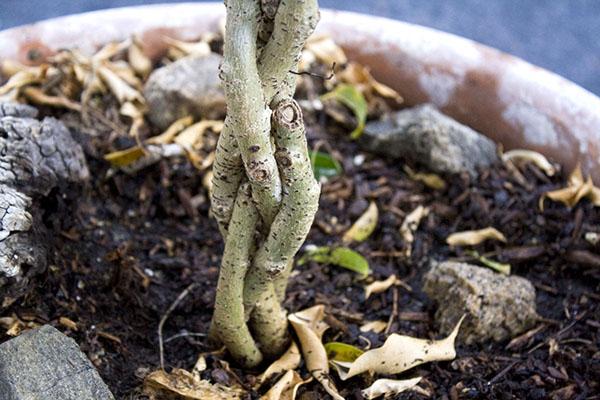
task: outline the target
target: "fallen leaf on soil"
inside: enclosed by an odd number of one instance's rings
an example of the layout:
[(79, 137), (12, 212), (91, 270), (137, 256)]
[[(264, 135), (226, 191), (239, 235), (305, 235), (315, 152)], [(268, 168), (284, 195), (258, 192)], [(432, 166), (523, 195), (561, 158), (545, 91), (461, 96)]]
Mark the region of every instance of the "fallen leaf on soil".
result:
[(158, 370), (150, 373), (144, 380), (144, 394), (148, 396), (152, 400), (163, 400), (170, 397), (180, 396), (186, 400), (228, 400), (241, 399), (244, 394), (244, 390), (238, 387), (228, 387), (218, 384), (213, 384), (196, 376), (188, 371), (181, 369), (174, 369), (170, 374), (162, 370)]
[(200, 354), (192, 370), (192, 374), (195, 376), (199, 377), (201, 373), (207, 369), (207, 365), (205, 356), (204, 354)]
[(61, 95), (57, 96), (50, 96), (45, 93), (40, 89), (36, 87), (26, 87), (22, 89), (23, 94), (27, 99), (31, 103), (38, 105), (42, 105), (61, 108), (64, 108), (79, 112), (81, 111), (81, 106), (77, 103), (71, 100), (66, 97)]
[(12, 337), (19, 336), (23, 332), (27, 330), (36, 328), (40, 326), (40, 325), (32, 321), (27, 322), (23, 321), (13, 314), (12, 316), (8, 317), (0, 317), (0, 327), (6, 329), (5, 335)]
[(224, 125), (223, 121), (217, 120), (203, 120), (186, 128), (174, 138), (174, 142), (186, 148), (192, 149), (196, 149), (203, 143), (203, 137), (207, 130), (212, 130), (218, 133), (222, 131)]
[(75, 331), (79, 330), (78, 329), (77, 323), (70, 319), (66, 317), (60, 317), (59, 320), (59, 324), (71, 330)]
[(369, 97), (376, 94), (382, 97), (392, 99), (398, 104), (402, 103), (403, 99), (398, 92), (374, 79), (367, 67), (357, 63), (351, 62), (339, 73), (337, 74), (337, 78), (346, 83), (358, 86), (361, 91), (365, 96)]
[(347, 243), (354, 241), (360, 242), (366, 240), (373, 232), (377, 226), (378, 218), (378, 209), (375, 202), (371, 202), (367, 210), (363, 213), (343, 236), (342, 240)]
[(133, 163), (139, 159), (144, 156), (145, 152), (140, 146), (136, 146), (131, 148), (112, 152), (105, 155), (104, 159), (109, 162), (116, 167), (124, 167), (129, 165)]
[(145, 104), (145, 100), (142, 94), (132, 87), (109, 67), (106, 64), (99, 67), (97, 71), (98, 75), (107, 86), (119, 102), (121, 104), (128, 102), (136, 102), (140, 104)]
[(260, 400), (294, 400), (299, 386), (304, 383), (306, 383), (296, 371), (288, 370), (269, 390), (265, 395), (261, 396)]
[(153, 67), (152, 62), (145, 54), (142, 48), (142, 44), (138, 41), (135, 35), (132, 39), (132, 42), (128, 49), (128, 61), (132, 68), (138, 75), (144, 79), (149, 75)]
[(173, 59), (178, 59), (189, 55), (198, 56), (206, 56), (210, 54), (211, 50), (209, 45), (206, 41), (202, 40), (197, 42), (187, 42), (178, 40), (164, 36), (164, 42), (170, 45), (169, 51), (169, 57)]
[(321, 178), (328, 178), (339, 175), (342, 171), (342, 167), (338, 161), (329, 154), (318, 151), (309, 151), (309, 155), (311, 162), (312, 167), (315, 177), (316, 181), (321, 181)]
[(416, 172), (409, 167), (405, 165), (404, 168), (405, 171), (411, 180), (421, 182), (431, 189), (438, 190), (444, 190), (447, 186), (445, 181), (438, 175), (434, 173), (430, 173)]
[(387, 325), (386, 321), (377, 320), (375, 321), (370, 321), (364, 324), (360, 327), (360, 331), (363, 332), (367, 332), (372, 331), (376, 333), (378, 333), (382, 332), (386, 329)]
[(184, 155), (186, 154), (185, 150), (178, 144), (169, 144), (165, 145), (148, 145), (143, 149), (138, 146), (128, 149), (114, 152), (104, 155), (105, 160), (110, 162), (113, 166), (118, 167), (129, 173), (134, 173), (158, 161), (162, 158), (165, 158)]
[(475, 251), (468, 251), (467, 254), (477, 259), (481, 263), (486, 266), (498, 272), (506, 275), (510, 275), (511, 271), (511, 265), (498, 262), (490, 259), (481, 255)]
[(129, 131), (129, 135), (135, 138), (139, 138), (140, 130), (144, 123), (143, 113), (144, 115), (143, 106), (139, 105), (129, 101), (124, 103), (121, 107), (119, 111), (121, 115), (131, 118), (132, 122)]
[(381, 281), (375, 281), (365, 287), (365, 300), (369, 298), (371, 294), (375, 294), (383, 292), (390, 288), (393, 285), (398, 283), (399, 280), (394, 273), (386, 279)]
[(257, 384), (259, 388), (266, 380), (275, 375), (279, 374), (287, 370), (295, 370), (299, 365), (301, 361), (301, 356), (297, 345), (294, 341), (292, 343), (286, 352), (278, 359), (271, 364), (260, 376)]
[(316, 59), (327, 65), (343, 65), (347, 63), (347, 58), (342, 48), (337, 45), (329, 35), (313, 35), (307, 40), (305, 48), (306, 51), (312, 53)]
[(319, 247), (311, 246), (307, 246), (306, 252), (298, 261), (298, 265), (302, 265), (309, 261), (314, 261), (319, 263), (336, 265), (353, 271), (359, 273), (364, 278), (370, 274), (369, 264), (365, 258), (357, 252), (347, 247), (331, 247), (325, 246)]
[(578, 165), (573, 171), (569, 177), (568, 184), (566, 188), (556, 190), (544, 193), (540, 198), (539, 203), (539, 207), (543, 212), (545, 198), (548, 198), (554, 201), (561, 202), (565, 205), (570, 208), (574, 207), (581, 199), (586, 198), (596, 207), (600, 207), (600, 188), (595, 186), (590, 175), (586, 180), (584, 177), (580, 165)]
[(528, 150), (517, 149), (506, 152), (502, 155), (502, 159), (504, 162), (511, 161), (515, 162), (526, 161), (533, 163), (535, 165), (547, 175), (552, 177), (556, 172), (555, 167), (548, 161), (546, 157), (539, 153), (534, 151)]
[(193, 118), (190, 116), (186, 116), (175, 121), (162, 133), (156, 136), (152, 137), (147, 140), (147, 143), (156, 144), (165, 144), (172, 143), (176, 136), (183, 130), (189, 126), (193, 123)]
[(330, 327), (323, 321), (325, 309), (323, 305), (317, 305), (310, 308), (291, 314), (288, 318), (298, 337), (307, 368), (314, 377), (335, 400), (345, 400), (339, 394), (333, 382), (329, 376), (329, 365), (326, 351), (321, 341), (323, 333)]
[(412, 244), (414, 241), (414, 234), (418, 228), (419, 224), (423, 217), (427, 216), (429, 213), (429, 208), (426, 208), (421, 205), (419, 205), (416, 209), (406, 216), (400, 228), (400, 233), (404, 241), (406, 246), (404, 251), (404, 255), (409, 258), (412, 253)]
[[(128, 167), (130, 172), (134, 172), (158, 160), (163, 157), (168, 157), (177, 156), (185, 154), (196, 168), (201, 169), (206, 169), (202, 161), (196, 150), (202, 146), (204, 133), (210, 129), (216, 132), (220, 132), (223, 126), (223, 122), (214, 120), (204, 120), (190, 126), (188, 126), (192, 119), (186, 117), (174, 122), (164, 133), (151, 138), (146, 141), (146, 147), (134, 146), (128, 149), (112, 152), (105, 155), (105, 160), (109, 161), (113, 166), (125, 169)], [(131, 115), (134, 121), (136, 117), (142, 118), (140, 114), (136, 116), (134, 108)], [(137, 167), (132, 165), (137, 162), (140, 163)], [(125, 102), (124, 107), (131, 104)]]
[(364, 351), (354, 346), (345, 343), (337, 342), (329, 342), (324, 345), (328, 358), (331, 362), (331, 360), (347, 362), (352, 362), (365, 352)]
[(357, 139), (361, 136), (365, 126), (368, 110), (368, 105), (363, 95), (355, 86), (347, 84), (339, 84), (334, 90), (323, 95), (321, 98), (324, 101), (332, 99), (337, 101), (350, 109), (353, 113), (357, 120), (357, 127), (351, 132), (350, 137), (352, 139)]
[(446, 240), (447, 244), (451, 246), (474, 246), (488, 240), (497, 240), (503, 242), (507, 241), (506, 237), (498, 230), (492, 227), (488, 227), (483, 229), (458, 232), (449, 235)]
[(20, 93), (21, 89), (29, 85), (43, 82), (46, 77), (48, 69), (48, 65), (44, 65), (37, 67), (26, 67), (12, 75), (4, 85), (0, 87), (0, 100), (7, 101), (16, 101)]
[(362, 395), (368, 400), (374, 399), (383, 395), (388, 396), (397, 394), (413, 388), (421, 381), (421, 377), (403, 380), (381, 379), (376, 380), (370, 387), (361, 391)]
[(427, 362), (450, 360), (454, 359), (456, 355), (454, 343), (464, 316), (458, 323), (450, 335), (443, 339), (435, 341), (394, 334), (389, 336), (382, 347), (367, 351), (353, 362), (348, 364), (341, 364), (335, 361), (332, 362), (342, 366), (339, 370), (341, 379), (345, 380), (365, 372), (371, 372), (383, 374), (397, 374)]

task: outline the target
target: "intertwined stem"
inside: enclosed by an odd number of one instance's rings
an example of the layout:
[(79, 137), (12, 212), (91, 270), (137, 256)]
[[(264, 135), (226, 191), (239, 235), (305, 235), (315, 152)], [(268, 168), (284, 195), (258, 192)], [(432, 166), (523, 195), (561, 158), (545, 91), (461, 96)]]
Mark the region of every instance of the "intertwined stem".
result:
[(226, 0), (227, 14), (224, 56), (221, 72), (228, 108), (224, 129), (218, 143), (213, 171), (212, 210), (226, 243), (217, 290), (211, 336), (222, 342), (239, 362), (248, 367), (257, 365), (265, 357), (274, 357), (285, 349), (288, 340), (286, 314), (281, 305), (294, 256), (306, 238), (318, 206), (320, 188), (314, 178), (309, 159), (302, 112), (292, 97), (295, 89), (295, 77), (290, 71), (296, 68), (301, 50), (318, 22), (318, 0)]

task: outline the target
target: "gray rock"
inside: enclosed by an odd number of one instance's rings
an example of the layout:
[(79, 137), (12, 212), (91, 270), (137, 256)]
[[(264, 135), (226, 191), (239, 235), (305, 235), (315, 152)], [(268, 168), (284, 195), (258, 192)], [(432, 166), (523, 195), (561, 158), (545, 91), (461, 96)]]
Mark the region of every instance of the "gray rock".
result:
[(467, 314), (459, 335), (462, 341), (468, 344), (484, 342), (488, 340), (502, 341), (513, 337), (532, 327), (538, 319), (535, 307), (535, 289), (527, 279), (516, 276), (505, 276), (486, 268), (457, 262), (434, 263), (424, 279), (424, 292), (439, 304), (435, 315), (436, 321), (442, 331), (447, 334), (451, 331), (463, 314)]
[(491, 140), (441, 113), (433, 105), (427, 104), (394, 113), (390, 118), (367, 123), (360, 142), (363, 147), (370, 151), (394, 158), (405, 158), (422, 164), (432, 171), (440, 173), (458, 173), (466, 171), (473, 177), (477, 176), (477, 169), (489, 166), (498, 160), (495, 144)]
[(44, 228), (40, 220), (39, 204), (52, 189), (66, 182), (82, 182), (90, 176), (82, 149), (73, 139), (65, 126), (54, 118), (47, 118), (42, 121), (34, 119), (37, 113), (36, 108), (12, 103), (1, 103), (0, 108), (0, 310), (8, 306), (29, 289), (31, 279), (46, 269), (46, 256)]
[(153, 124), (164, 130), (177, 119), (190, 115), (199, 118), (217, 119), (225, 116), (225, 99), (219, 76), (219, 67), (222, 59), (220, 55), (212, 53), (207, 56), (188, 56), (154, 71), (150, 76), (144, 88), (144, 93), (149, 109), (148, 116)]
[(27, 331), (15, 338), (0, 345), (0, 399), (5, 400), (114, 400), (113, 396), (106, 385), (102, 380), (92, 364), (80, 350), (76, 342), (49, 325), (46, 325), (38, 329)]

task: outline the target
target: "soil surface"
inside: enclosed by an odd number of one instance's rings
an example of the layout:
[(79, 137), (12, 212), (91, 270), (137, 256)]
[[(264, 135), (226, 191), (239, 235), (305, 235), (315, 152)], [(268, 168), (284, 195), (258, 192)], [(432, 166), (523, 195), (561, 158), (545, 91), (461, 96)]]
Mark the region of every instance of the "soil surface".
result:
[[(567, 185), (564, 173), (550, 178), (531, 164), (516, 172), (501, 165), (482, 172), (476, 180), (460, 175), (444, 177), (448, 188), (436, 191), (410, 179), (403, 171), (403, 160), (385, 160), (363, 152), (348, 137), (348, 130), (321, 113), (306, 113), (310, 147), (328, 151), (342, 163), (344, 172), (323, 184), (320, 209), (306, 243), (318, 245), (340, 244), (342, 235), (373, 200), (379, 206), (380, 216), (376, 231), (367, 241), (352, 246), (369, 260), (373, 279), (384, 279), (396, 273), (412, 290), (399, 286), (364, 300), (364, 282), (353, 272), (312, 262), (296, 268), (287, 291), (285, 307), (292, 312), (317, 304), (326, 304), (329, 329), (323, 342), (334, 340), (361, 346), (380, 347), (387, 334), (363, 333), (358, 328), (367, 320), (391, 321), (389, 333), (397, 332), (425, 338), (439, 338), (433, 318), (436, 306), (421, 291), (423, 276), (432, 260), (457, 260), (475, 262), (469, 255), (448, 247), (444, 240), (452, 232), (494, 226), (508, 237), (508, 244), (486, 243), (474, 248), (481, 254), (512, 265), (512, 273), (529, 278), (536, 288), (538, 313), (543, 317), (535, 329), (515, 341), (466, 347), (458, 343), (456, 360), (423, 365), (403, 375), (425, 377), (420, 385), (439, 399), (599, 399), (600, 393), (600, 245), (585, 234), (600, 232), (600, 210), (584, 200), (572, 209), (547, 200), (543, 212), (537, 205), (542, 193)], [(46, 244), (50, 250), (50, 267), (30, 295), (4, 312), (29, 322), (52, 324), (78, 341), (118, 399), (141, 399), (142, 378), (159, 367), (158, 324), (171, 304), (192, 283), (197, 284), (168, 317), (163, 329), (165, 366), (191, 369), (200, 354), (212, 351), (203, 334), (208, 331), (223, 244), (215, 223), (209, 216), (208, 194), (202, 182), (204, 176), (184, 157), (166, 159), (132, 174), (112, 171), (102, 156), (115, 148), (126, 148), (136, 142), (110, 133), (127, 128), (105, 123), (115, 117), (109, 112), (96, 123), (83, 123), (77, 113), (59, 114), (85, 149), (92, 178), (87, 186), (52, 192), (44, 206), (44, 221), (50, 231)], [(259, 372), (226, 367), (227, 355), (215, 353), (207, 355), (208, 367), (202, 377), (221, 384), (238, 381), (250, 388)], [(421, 204), (432, 209), (417, 231), (411, 258), (403, 257), (404, 243), (398, 230), (405, 216)], [(333, 374), (342, 395), (349, 399), (361, 399), (360, 390), (368, 385), (367, 378), (357, 377), (343, 383)], [(317, 382), (301, 386), (298, 398), (304, 400), (329, 398)], [(404, 393), (398, 399), (424, 398), (422, 394)], [(215, 141), (209, 134), (205, 151), (212, 151)], [(310, 375), (302, 366), (302, 377)], [(11, 339), (2, 333), (0, 341)], [(264, 393), (253, 393), (251, 399)]]
[[(437, 192), (407, 178), (399, 161), (384, 160), (369, 156), (357, 167), (355, 156), (363, 153), (334, 127), (312, 121), (309, 131), (310, 143), (322, 142), (341, 158), (345, 173), (324, 183), (319, 212), (307, 244), (334, 244), (372, 199), (379, 205), (381, 215), (375, 234), (355, 248), (368, 258), (375, 278), (381, 279), (395, 273), (413, 288), (411, 292), (401, 287), (364, 299), (363, 285), (351, 271), (312, 263), (299, 267), (290, 284), (285, 305), (291, 312), (319, 303), (326, 304), (330, 329), (325, 337), (364, 347), (364, 336), (375, 347), (382, 344), (386, 334), (361, 333), (358, 328), (365, 320), (388, 319), (394, 314), (391, 331), (432, 338), (438, 334), (432, 319), (435, 307), (421, 292), (421, 279), (431, 259), (470, 259), (451, 250), (444, 242), (449, 233), (491, 225), (500, 228), (509, 239), (506, 245), (485, 244), (476, 248), (482, 253), (513, 265), (513, 273), (529, 278), (537, 288), (538, 311), (544, 318), (537, 333), (506, 350), (507, 343), (462, 347), (459, 342), (457, 360), (424, 365), (406, 375), (425, 376), (422, 385), (438, 398), (523, 399), (591, 399), (598, 395), (600, 378), (600, 271), (598, 249), (584, 239), (585, 232), (599, 232), (600, 212), (584, 201), (571, 210), (547, 201), (544, 213), (538, 210), (538, 198), (544, 191), (564, 185), (564, 176), (550, 179), (531, 165), (523, 170), (524, 183), (502, 166), (483, 172), (476, 182), (465, 176), (446, 177), (448, 189)], [(164, 329), (166, 366), (190, 369), (201, 352), (211, 351), (202, 335), (174, 336), (183, 332), (206, 333), (210, 321), (222, 244), (216, 225), (208, 216), (207, 192), (202, 185), (202, 176), (185, 158), (164, 160), (133, 175), (119, 173), (107, 178), (108, 164), (102, 160), (102, 136), (77, 135), (85, 145), (93, 179), (88, 186), (53, 194), (45, 206), (45, 222), (54, 234), (47, 240), (52, 252), (50, 270), (32, 294), (9, 310), (25, 320), (53, 324), (76, 339), (118, 398), (138, 398), (142, 378), (159, 364), (157, 324), (174, 299), (191, 283), (198, 284), (169, 317)], [(403, 258), (399, 227), (405, 215), (421, 203), (433, 210), (418, 229), (411, 259)], [(234, 378), (250, 384), (255, 376), (234, 368), (229, 373), (220, 361), (224, 356), (208, 356), (209, 367), (205, 373), (211, 380), (226, 383)], [(347, 398), (360, 398), (361, 377), (337, 384)], [(317, 383), (303, 385), (299, 399), (328, 398)], [(61, 316), (77, 322), (77, 330), (69, 330), (58, 322)], [(397, 398), (421, 398), (410, 392)]]

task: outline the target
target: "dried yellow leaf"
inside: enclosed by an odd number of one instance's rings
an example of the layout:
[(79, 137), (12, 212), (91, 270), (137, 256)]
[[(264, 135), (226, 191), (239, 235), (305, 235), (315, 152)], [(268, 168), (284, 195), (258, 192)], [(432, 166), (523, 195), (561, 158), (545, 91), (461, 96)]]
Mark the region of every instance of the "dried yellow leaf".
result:
[(174, 138), (174, 142), (188, 149), (197, 149), (202, 143), (204, 135), (209, 128), (219, 133), (223, 129), (224, 121), (216, 120), (203, 120), (186, 128)]
[(132, 42), (128, 49), (128, 60), (131, 67), (138, 75), (144, 79), (149, 75), (152, 69), (152, 61), (144, 54), (141, 43), (136, 39), (138, 38), (132, 37)]
[(517, 162), (524, 161), (531, 162), (544, 172), (547, 176), (553, 176), (556, 172), (555, 167), (549, 162), (545, 156), (537, 152), (529, 150), (516, 149), (507, 152), (502, 155), (502, 160), (505, 162), (510, 161)]
[(71, 100), (64, 96), (50, 96), (45, 93), (40, 89), (36, 87), (26, 87), (22, 89), (23, 94), (27, 99), (31, 103), (35, 104), (69, 109), (75, 111), (81, 111), (81, 106), (77, 103)]
[(554, 201), (561, 202), (570, 208), (574, 207), (581, 199), (586, 198), (596, 207), (600, 207), (600, 188), (596, 187), (590, 176), (585, 180), (580, 165), (578, 165), (571, 174), (568, 180), (568, 186), (565, 188), (552, 191), (545, 193), (540, 197), (539, 204), (539, 208), (543, 211), (544, 199), (548, 198)]
[(404, 255), (409, 258), (412, 253), (412, 244), (414, 241), (414, 234), (418, 228), (420, 222), (423, 218), (429, 214), (429, 208), (424, 207), (420, 204), (418, 207), (406, 216), (400, 228), (400, 233), (406, 245), (404, 252)]
[(170, 373), (160, 370), (154, 371), (147, 376), (144, 381), (144, 394), (150, 397), (151, 400), (161, 400), (165, 398), (165, 392), (171, 395), (175, 394), (180, 396), (186, 400), (233, 400), (242, 398), (245, 391), (239, 387), (228, 387), (218, 384), (213, 384), (205, 380), (202, 380), (197, 376), (183, 369), (175, 369)]
[(488, 240), (497, 240), (503, 242), (507, 241), (506, 237), (499, 231), (496, 228), (488, 227), (483, 229), (458, 232), (449, 235), (446, 240), (447, 244), (453, 246), (474, 246)]
[(376, 228), (378, 220), (378, 209), (376, 203), (372, 201), (367, 209), (357, 220), (352, 226), (343, 236), (342, 241), (347, 242), (357, 241), (360, 242), (366, 240)]
[(335, 385), (329, 377), (329, 366), (326, 351), (321, 341), (322, 335), (329, 326), (323, 321), (324, 315), (324, 305), (317, 305), (312, 307), (290, 315), (288, 318), (298, 337), (307, 368), (313, 376), (335, 400), (345, 400), (339, 394)]
[(109, 162), (114, 166), (119, 167), (124, 167), (129, 165), (133, 163), (143, 157), (145, 153), (143, 149), (139, 145), (131, 148), (117, 151), (109, 153), (104, 156), (104, 159)]
[(167, 37), (163, 37), (165, 42), (170, 45), (169, 52), (169, 56), (174, 59), (178, 59), (189, 55), (198, 56), (206, 56), (210, 54), (211, 50), (209, 45), (206, 41), (202, 40), (198, 42), (187, 42)]
[(5, 84), (0, 87), (0, 97), (11, 100), (16, 100), (22, 88), (32, 84), (41, 83), (45, 78), (47, 70), (47, 65), (46, 65), (33, 69), (28, 69), (20, 71), (11, 76)]
[(97, 71), (98, 75), (107, 86), (120, 103), (121, 104), (128, 102), (136, 102), (140, 104), (145, 104), (145, 100), (140, 92), (132, 87), (116, 73), (106, 65), (101, 65)]
[(164, 132), (159, 135), (152, 137), (147, 140), (147, 143), (154, 144), (167, 144), (172, 142), (179, 132), (191, 125), (194, 119), (190, 116), (186, 116), (177, 120), (170, 125)]
[(445, 181), (438, 175), (434, 173), (427, 173), (417, 172), (413, 171), (410, 167), (404, 166), (405, 171), (411, 180), (418, 181), (424, 183), (428, 187), (435, 190), (444, 190), (447, 186)]
[(305, 382), (297, 372), (292, 370), (288, 370), (265, 395), (261, 396), (260, 400), (294, 400), (299, 386)]
[(427, 362), (451, 360), (456, 357), (454, 343), (464, 316), (458, 323), (450, 335), (443, 339), (435, 341), (394, 334), (389, 336), (382, 347), (367, 351), (353, 362), (342, 366), (339, 370), (341, 379), (345, 380), (365, 372), (370, 372), (390, 375), (400, 373)]
[(365, 299), (369, 298), (371, 294), (375, 294), (380, 293), (385, 291), (398, 282), (396, 275), (390, 275), (387, 279), (380, 281), (375, 281), (365, 287)]
[(371, 386), (361, 392), (365, 399), (370, 400), (385, 395), (385, 396), (398, 394), (413, 388), (422, 380), (421, 376), (416, 378), (403, 380), (381, 379), (376, 380)]
[(349, 84), (358, 85), (365, 96), (370, 96), (374, 94), (378, 95), (381, 97), (392, 99), (399, 104), (403, 102), (403, 99), (397, 91), (377, 81), (371, 74), (368, 68), (358, 63), (350, 62), (337, 76), (340, 80)]
[(342, 48), (337, 45), (329, 35), (313, 35), (308, 40), (305, 47), (306, 51), (313, 53), (317, 60), (325, 64), (330, 65), (334, 64), (338, 65), (342, 65), (346, 64), (348, 60)]
[(387, 326), (387, 322), (385, 321), (378, 320), (376, 321), (370, 321), (364, 324), (359, 328), (361, 332), (367, 332), (372, 331), (376, 333), (380, 333), (384, 331), (385, 330)]
[(59, 319), (59, 323), (63, 326), (74, 331), (77, 331), (78, 329), (77, 323), (70, 319), (66, 317), (60, 317)]
[(292, 341), (292, 343), (286, 352), (278, 359), (271, 364), (260, 376), (258, 380), (258, 385), (259, 387), (267, 380), (274, 375), (279, 374), (287, 370), (292, 370), (296, 369), (299, 365), (301, 361), (301, 357), (300, 352), (296, 343)]

